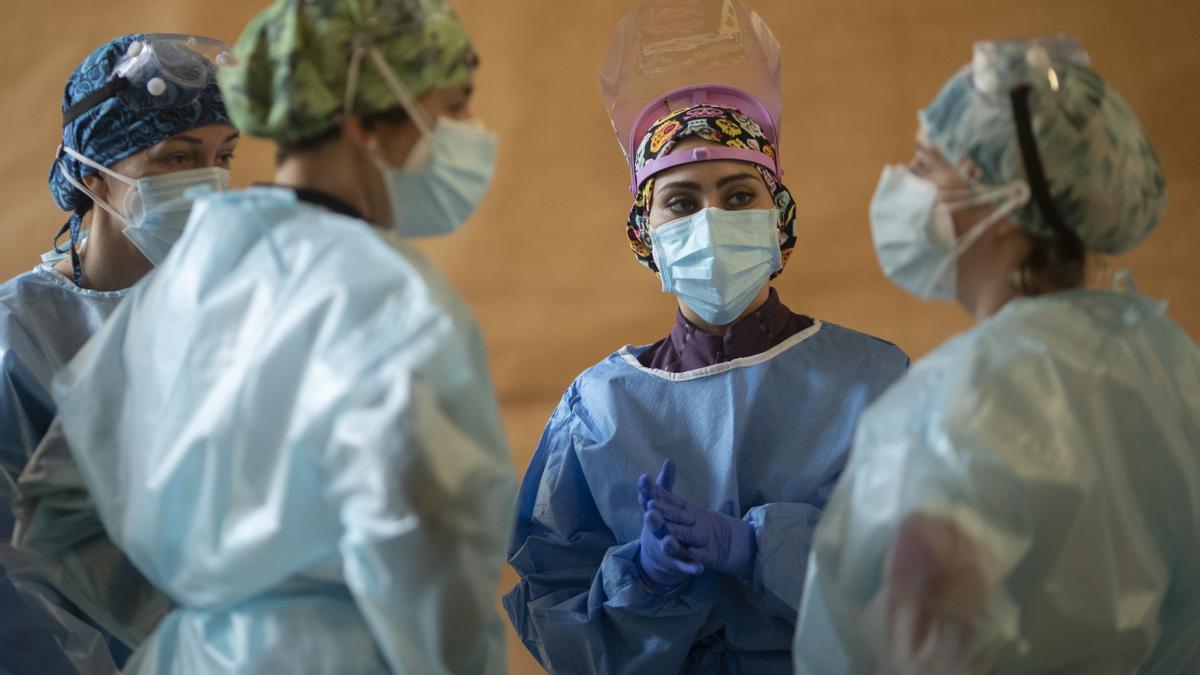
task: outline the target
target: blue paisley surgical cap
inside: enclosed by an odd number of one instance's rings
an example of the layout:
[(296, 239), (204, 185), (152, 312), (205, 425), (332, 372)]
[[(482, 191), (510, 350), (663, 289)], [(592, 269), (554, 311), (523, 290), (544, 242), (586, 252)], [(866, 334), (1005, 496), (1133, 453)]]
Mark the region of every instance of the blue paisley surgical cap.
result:
[[(179, 105), (145, 105), (141, 99), (150, 96), (144, 89), (133, 87), (124, 89), (74, 117), (62, 129), (62, 145), (106, 167), (178, 134), (198, 127), (215, 124), (232, 125), (215, 77), (198, 95)], [(64, 113), (108, 82), (115, 66), (133, 42), (142, 40), (145, 36), (134, 34), (115, 38), (97, 48), (72, 73), (65, 86), (61, 105)], [(77, 238), (79, 218), (92, 207), (91, 199), (69, 183), (61, 173), (60, 166), (77, 181), (97, 172), (61, 151), (52, 164), (49, 173), (49, 187), (55, 201), (62, 210), (75, 212), (69, 223), (73, 242)]]

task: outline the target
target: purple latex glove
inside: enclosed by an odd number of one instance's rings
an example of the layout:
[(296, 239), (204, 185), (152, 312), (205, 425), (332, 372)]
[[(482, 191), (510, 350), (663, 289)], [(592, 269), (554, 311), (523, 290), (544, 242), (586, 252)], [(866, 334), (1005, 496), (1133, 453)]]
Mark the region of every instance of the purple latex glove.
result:
[(639, 479), (639, 502), (643, 509), (643, 522), (639, 540), (639, 551), (635, 560), (644, 578), (658, 591), (665, 592), (672, 590), (692, 576), (701, 574), (704, 570), (702, 565), (665, 553), (668, 547), (678, 551), (682, 545), (666, 531), (666, 522), (661, 513), (647, 509), (652, 487), (669, 494), (674, 482), (674, 465), (668, 460), (663, 466), (656, 483), (652, 483), (647, 475), (642, 474)]
[[(639, 485), (639, 498), (645, 511), (644, 522), (652, 518), (656, 523), (660, 517), (664, 523), (666, 536), (663, 540), (663, 553), (687, 566), (698, 563), (705, 568), (746, 579), (751, 576), (757, 549), (753, 527), (744, 521), (697, 505), (671, 491), (670, 486), (674, 481), (674, 463), (668, 459), (663, 465), (658, 483), (651, 485), (645, 475)], [(664, 475), (670, 478), (665, 485), (661, 479)]]

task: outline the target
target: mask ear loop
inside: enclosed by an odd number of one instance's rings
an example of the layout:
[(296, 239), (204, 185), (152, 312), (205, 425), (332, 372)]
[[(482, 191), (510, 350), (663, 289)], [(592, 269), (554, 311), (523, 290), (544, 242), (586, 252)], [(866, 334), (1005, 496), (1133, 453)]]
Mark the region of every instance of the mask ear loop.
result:
[(60, 171), (66, 180), (74, 187), (82, 192), (87, 196), (97, 205), (127, 227), (132, 226), (125, 216), (117, 211), (80, 182), (71, 177), (64, 167), (60, 164)]
[[(957, 241), (954, 247), (939, 265), (922, 295), (928, 295), (932, 288), (945, 273), (947, 268), (966, 252), (973, 245), (996, 223), (1027, 202), (1030, 197), (1030, 189), (1024, 181), (1017, 181), (1007, 186), (986, 191), (973, 197), (955, 202), (954, 206), (958, 208), (966, 208), (991, 202), (1002, 196), (1007, 195), (1006, 199), (985, 219), (976, 225), (961, 239)], [(943, 202), (943, 207), (949, 206)]]
[(363, 57), (367, 56), (391, 90), (397, 101), (409, 116), (422, 134), (428, 136), (432, 134), (432, 125), (428, 116), (412, 94), (391, 68), (376, 47), (372, 46), (366, 36), (359, 36), (354, 39), (354, 44), (348, 69), (347, 85), (343, 105), (343, 117), (350, 117), (353, 113), (353, 106), (361, 74)]
[(358, 81), (360, 76), (362, 59), (365, 49), (362, 38), (355, 38), (348, 71), (347, 85), (344, 97), (343, 112), (343, 120), (353, 115), (353, 104), (357, 93)]
[(433, 132), (431, 120), (419, 103), (387, 63), (378, 49), (370, 45), (367, 49), (367, 53), (372, 62), (392, 91), (397, 100), (424, 136), (431, 136)]
[[(390, 88), (397, 101), (417, 127), (422, 136), (428, 137), (432, 136), (432, 125), (427, 115), (408, 89), (400, 80), (377, 49), (371, 45), (368, 36), (357, 36), (354, 41), (354, 45), (348, 70), (347, 85), (343, 107), (343, 117), (347, 118), (353, 114), (354, 103), (361, 74), (363, 57), (367, 56)], [(378, 169), (384, 172), (387, 168), (380, 157), (371, 156)]]
[[(135, 187), (137, 182), (104, 167), (73, 150), (60, 144), (56, 152), (56, 163), (62, 176), (68, 183), (88, 197), (93, 203), (106, 211), (128, 228), (130, 224), (127, 219), (70, 174), (62, 162), (62, 157), (65, 153), (80, 162)], [(71, 255), (74, 281), (76, 285), (82, 287), (82, 268), (78, 253), (78, 244), (83, 213), (76, 209), (56, 234), (52, 243), (54, 251), (61, 253), (67, 252), (59, 248), (58, 241), (64, 233), (70, 232), (69, 251)]]

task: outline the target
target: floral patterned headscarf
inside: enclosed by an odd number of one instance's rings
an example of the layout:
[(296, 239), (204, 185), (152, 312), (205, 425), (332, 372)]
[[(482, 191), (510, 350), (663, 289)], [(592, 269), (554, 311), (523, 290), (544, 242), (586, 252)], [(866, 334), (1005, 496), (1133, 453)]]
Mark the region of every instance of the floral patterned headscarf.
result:
[[(758, 124), (738, 110), (723, 106), (701, 103), (677, 111), (656, 121), (647, 132), (638, 149), (635, 158), (636, 166), (640, 168), (650, 161), (669, 154), (680, 141), (689, 137), (696, 137), (715, 144), (761, 152), (768, 157), (775, 158), (776, 152)], [(652, 244), (648, 222), (656, 177), (650, 175), (639, 187), (627, 221), (627, 233), (631, 248), (640, 263), (657, 273), (657, 268), (652, 255)], [(795, 230), (796, 208), (791, 194), (770, 169), (754, 164), (773, 197), (774, 203), (780, 214), (778, 226), (782, 261), (785, 266), (796, 241)]]

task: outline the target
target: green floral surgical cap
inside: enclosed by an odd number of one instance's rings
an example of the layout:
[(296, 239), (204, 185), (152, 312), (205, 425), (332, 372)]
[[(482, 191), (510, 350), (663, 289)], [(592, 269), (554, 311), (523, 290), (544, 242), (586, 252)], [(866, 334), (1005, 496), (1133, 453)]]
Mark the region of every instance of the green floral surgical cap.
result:
[[(919, 117), (929, 138), (952, 163), (974, 165), (976, 183), (996, 186), (1026, 179), (1009, 92), (1017, 86), (1028, 85), (1032, 129), (1052, 201), (1061, 219), (1089, 248), (1114, 255), (1136, 247), (1159, 223), (1166, 203), (1165, 184), (1157, 158), (1145, 133), (1128, 105), (1088, 64), (1076, 41), (1059, 38), (976, 44), (974, 62), (954, 76)], [(1014, 214), (1014, 220), (1033, 233), (1052, 234), (1051, 225), (1032, 201)]]
[[(355, 45), (374, 46), (415, 97), (433, 89), (456, 85), (467, 80), (476, 62), (471, 42), (461, 22), (442, 0), (277, 0), (248, 24), (234, 50), (239, 62), (222, 70), (218, 78), (231, 116), (238, 127), (249, 134), (282, 142), (300, 141), (320, 134), (341, 121)], [(397, 108), (399, 101), (369, 57), (362, 57), (351, 114), (370, 114)]]

